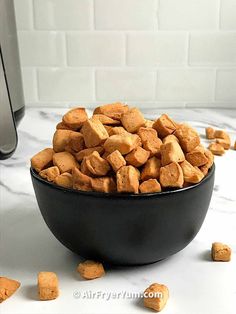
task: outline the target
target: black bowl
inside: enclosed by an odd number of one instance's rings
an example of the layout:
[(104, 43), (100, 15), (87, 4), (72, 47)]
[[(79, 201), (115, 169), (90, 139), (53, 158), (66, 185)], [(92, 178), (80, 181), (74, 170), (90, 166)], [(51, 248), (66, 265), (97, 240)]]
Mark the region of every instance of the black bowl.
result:
[(38, 204), (43, 217), (50, 230), (61, 243), (74, 252), (86, 258), (122, 265), (134, 265), (152, 263), (165, 258), (181, 250), (192, 241), (198, 232), (203, 222), (207, 212), (213, 191), (215, 169), (214, 164), (207, 176), (198, 184), (178, 190), (148, 194), (109, 194), (94, 192), (86, 192), (63, 188), (42, 179), (35, 171), (31, 169), (31, 176)]

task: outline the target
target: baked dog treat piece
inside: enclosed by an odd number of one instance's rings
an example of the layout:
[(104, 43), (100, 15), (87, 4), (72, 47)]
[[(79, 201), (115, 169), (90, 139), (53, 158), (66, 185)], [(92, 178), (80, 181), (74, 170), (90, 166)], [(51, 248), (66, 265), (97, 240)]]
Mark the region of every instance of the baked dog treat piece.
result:
[(208, 172), (208, 171), (212, 166), (214, 162), (214, 156), (210, 150), (206, 149), (205, 150), (205, 156), (206, 156), (208, 160), (206, 164), (203, 167), (202, 165), (199, 169), (204, 173), (205, 176)]
[(126, 112), (122, 114), (121, 118), (121, 122), (123, 126), (128, 132), (133, 133), (137, 132), (139, 128), (145, 124), (145, 120), (142, 114), (139, 109), (135, 108), (131, 108)]
[(112, 193), (116, 191), (116, 184), (113, 178), (111, 177), (101, 177), (99, 178), (91, 178), (91, 181), (92, 189), (95, 191), (106, 193)]
[(141, 141), (138, 135), (129, 133), (128, 134), (124, 134), (114, 135), (110, 136), (105, 142), (104, 145), (105, 151), (111, 153), (116, 150), (117, 150), (123, 155), (127, 154), (139, 146), (140, 146)]
[(208, 147), (209, 150), (215, 155), (222, 156), (225, 152), (225, 151), (222, 145), (221, 145), (217, 143), (211, 143)]
[(59, 284), (57, 276), (54, 272), (39, 272), (38, 275), (38, 291), (39, 299), (42, 300), (51, 300), (56, 299), (59, 295)]
[(84, 140), (83, 135), (79, 132), (71, 132), (69, 136), (69, 138), (67, 144), (65, 146), (65, 151), (67, 151), (73, 154), (74, 154), (84, 149)]
[(39, 172), (39, 175), (43, 178), (50, 182), (54, 181), (56, 178), (56, 177), (60, 175), (60, 171), (58, 167), (57, 166), (53, 166), (51, 167), (50, 167)]
[(182, 169), (178, 163), (174, 162), (160, 168), (160, 182), (161, 186), (166, 188), (169, 187), (174, 187), (179, 188), (183, 187), (184, 179), (183, 173)]
[(89, 170), (86, 163), (86, 156), (82, 161), (80, 165), (80, 171), (84, 174), (90, 177), (93, 177), (94, 176)]
[(180, 144), (182, 148), (185, 152), (189, 152), (195, 149), (200, 143), (200, 138), (197, 132), (187, 124), (180, 124), (176, 130), (174, 134), (179, 140)]
[(92, 119), (99, 120), (102, 124), (107, 125), (119, 125), (120, 123), (119, 121), (111, 118), (105, 115), (101, 114), (94, 114), (92, 117)]
[(167, 136), (163, 138), (163, 144), (166, 144), (170, 142), (178, 142), (179, 144), (179, 141), (177, 137), (173, 134), (169, 134), (171, 135), (167, 135)]
[(145, 181), (140, 184), (139, 189), (141, 193), (150, 193), (161, 192), (161, 186), (159, 182), (155, 179), (150, 179), (146, 181)]
[(231, 249), (228, 245), (218, 242), (214, 242), (212, 245), (211, 253), (212, 255), (212, 259), (215, 261), (220, 261), (227, 262), (231, 260)]
[(145, 181), (149, 179), (158, 179), (160, 174), (161, 163), (160, 159), (159, 159), (154, 156), (155, 157), (150, 158), (146, 163), (143, 168), (141, 172), (141, 180), (144, 181)]
[(186, 154), (186, 158), (189, 163), (191, 163), (191, 165), (199, 167), (205, 165), (208, 161), (208, 159), (206, 155), (205, 154), (205, 149), (197, 149), (196, 147), (193, 151), (189, 152)]
[(195, 167), (192, 165), (186, 160), (182, 162), (181, 161), (180, 165), (182, 169), (184, 178), (185, 183), (186, 182), (195, 184), (199, 182), (204, 178), (204, 174), (203, 173), (199, 168)]
[(65, 172), (55, 178), (54, 182), (58, 185), (62, 187), (68, 188), (72, 188), (73, 187), (72, 174), (67, 172)]
[(214, 135), (216, 139), (224, 139), (230, 141), (230, 137), (228, 133), (222, 130), (215, 130)]
[(150, 308), (157, 312), (160, 312), (165, 306), (169, 297), (169, 291), (167, 287), (168, 286), (162, 285), (164, 284), (152, 283), (144, 292), (144, 306), (148, 308)]
[(126, 165), (126, 161), (122, 155), (118, 150), (113, 151), (115, 152), (109, 153), (108, 152), (108, 156), (106, 158), (109, 163), (114, 171), (115, 172), (117, 172), (121, 167)]
[(116, 174), (117, 182), (117, 190), (118, 192), (135, 193), (137, 194), (139, 190), (139, 179), (138, 174), (136, 170), (133, 166), (123, 166), (118, 170)]
[(94, 110), (93, 114), (103, 114), (111, 118), (116, 120), (120, 120), (122, 114), (128, 111), (128, 105), (123, 104), (119, 102), (116, 103), (108, 104), (98, 107)]
[(54, 153), (55, 153), (53, 149), (51, 148), (45, 148), (45, 149), (41, 151), (35, 155), (31, 158), (31, 167), (37, 171), (38, 172), (39, 172), (44, 169), (50, 166), (51, 163), (52, 165), (53, 157)]
[(215, 139), (215, 130), (213, 128), (209, 127), (208, 126), (205, 130), (207, 140), (208, 139)]
[(123, 128), (125, 127), (119, 126), (114, 126), (116, 127), (112, 127), (112, 129), (111, 129), (109, 134), (110, 136), (113, 135), (125, 134), (123, 133), (128, 134), (130, 133), (128, 132)]
[(160, 140), (157, 135), (157, 131), (155, 129), (148, 127), (140, 127), (137, 134), (138, 134), (141, 139), (142, 143), (144, 149), (150, 152), (150, 156), (159, 155), (160, 153), (160, 148), (162, 144), (161, 138)]
[(87, 167), (87, 168), (90, 172), (91, 173), (96, 176), (105, 176), (108, 172), (110, 170), (110, 166), (107, 160), (103, 159), (96, 150), (93, 153), (86, 157), (84, 157), (85, 163)]
[(20, 282), (16, 281), (17, 280), (10, 279), (6, 277), (0, 277), (0, 303), (1, 303), (13, 295), (20, 286)]
[(102, 154), (104, 152), (104, 148), (101, 146), (96, 146), (98, 147), (88, 148), (84, 149), (79, 152), (75, 154), (75, 156), (78, 161), (82, 161), (84, 157), (88, 156), (95, 151), (96, 151), (100, 154)]
[(85, 108), (73, 108), (64, 115), (62, 120), (64, 124), (65, 124), (70, 127), (70, 128), (75, 130), (79, 129), (82, 125), (88, 118)]
[(146, 163), (147, 159), (148, 160), (150, 153), (151, 152), (147, 151), (141, 147), (139, 145), (137, 148), (133, 150), (128, 154), (126, 155), (125, 159), (127, 163), (127, 164), (132, 165), (135, 167), (139, 167)]
[(56, 152), (63, 152), (65, 149), (65, 147), (69, 141), (70, 134), (74, 131), (62, 129), (59, 129), (55, 131), (53, 138), (53, 150)]
[(68, 152), (58, 152), (60, 153), (55, 153), (53, 156), (53, 164), (58, 167), (61, 173), (67, 172), (71, 173), (73, 168), (75, 167), (79, 167), (79, 165), (73, 155)]
[(162, 166), (164, 166), (169, 164), (172, 162), (181, 162), (185, 160), (185, 156), (180, 146), (177, 141), (173, 141), (166, 144), (163, 144), (161, 147), (161, 160)]
[(152, 128), (154, 123), (154, 121), (147, 119), (145, 119), (145, 122), (144, 127), (148, 128), (148, 127)]
[(81, 133), (83, 134), (84, 138), (85, 144), (87, 148), (99, 146), (100, 144), (104, 143), (104, 142), (109, 136), (105, 128), (101, 122), (98, 120), (90, 119), (86, 121), (85, 121), (81, 129)]
[(91, 260), (87, 260), (78, 264), (77, 270), (82, 278), (89, 280), (99, 278), (106, 274), (103, 266), (102, 263), (96, 262)]
[(225, 139), (216, 139), (216, 143), (219, 144), (226, 150), (230, 149), (231, 143), (231, 142)]
[(73, 188), (78, 190), (87, 191), (92, 191), (91, 178), (88, 176), (84, 174), (77, 168), (73, 168), (72, 173)]
[(73, 130), (63, 122), (59, 122), (56, 126), (57, 131), (58, 129), (67, 130)]
[(157, 130), (159, 138), (163, 138), (173, 133), (176, 129), (177, 125), (168, 115), (164, 114), (163, 114), (154, 122), (153, 127), (153, 128)]

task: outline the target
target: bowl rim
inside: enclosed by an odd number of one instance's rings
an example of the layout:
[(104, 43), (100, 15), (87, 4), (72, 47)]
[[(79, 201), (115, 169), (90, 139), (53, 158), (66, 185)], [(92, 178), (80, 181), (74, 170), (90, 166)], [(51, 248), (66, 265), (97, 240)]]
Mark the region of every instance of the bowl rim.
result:
[(119, 193), (115, 192), (111, 193), (107, 193), (94, 191), (84, 191), (76, 190), (71, 188), (67, 188), (59, 186), (52, 182), (47, 181), (40, 177), (38, 173), (31, 167), (30, 168), (30, 173), (33, 178), (48, 186), (57, 190), (60, 190), (64, 192), (75, 193), (75, 194), (91, 196), (96, 197), (100, 197), (107, 198), (105, 197), (120, 198), (139, 198), (160, 197), (177, 193), (185, 192), (196, 188), (201, 185), (205, 182), (207, 181), (214, 175), (215, 171), (215, 164), (214, 162), (211, 168), (210, 168), (208, 173), (200, 182), (190, 186), (178, 189), (171, 190), (159, 192), (149, 193), (140, 193), (136, 194), (132, 193)]

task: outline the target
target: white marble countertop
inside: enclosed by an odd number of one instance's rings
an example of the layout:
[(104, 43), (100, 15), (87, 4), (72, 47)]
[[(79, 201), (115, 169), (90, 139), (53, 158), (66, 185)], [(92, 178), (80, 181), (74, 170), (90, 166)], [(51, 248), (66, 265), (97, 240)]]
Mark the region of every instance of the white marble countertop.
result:
[[(1, 208), (0, 227), (1, 236), (0, 249), (0, 275), (20, 280), (22, 286), (14, 296), (0, 305), (0, 314), (47, 314), (55, 313), (59, 314), (92, 313), (145, 313), (152, 312), (142, 306), (142, 299), (125, 297), (106, 300), (109, 294), (104, 298), (76, 298), (77, 293), (108, 293), (126, 292), (129, 296), (133, 293), (143, 292), (146, 287), (154, 282), (164, 283), (170, 288), (170, 298), (163, 312), (167, 314), (231, 314), (236, 313), (236, 255), (236, 192), (235, 188), (236, 176), (236, 151), (230, 150), (222, 157), (216, 157), (216, 178), (214, 191), (208, 214), (200, 231), (194, 240), (181, 252), (165, 260), (151, 265), (135, 267), (114, 267), (108, 270), (105, 277), (92, 281), (84, 281), (80, 279), (75, 270), (80, 258), (65, 248), (56, 240), (47, 227), (42, 218), (37, 205), (32, 186), (29, 173), (29, 160), (32, 155), (50, 144), (56, 123), (67, 109), (47, 108), (27, 109), (26, 114), (19, 127), (19, 140), (18, 147), (13, 157), (0, 163), (0, 204)], [(236, 141), (236, 110), (176, 109), (166, 111), (177, 120), (189, 122), (199, 130), (204, 142), (204, 128), (210, 125), (217, 128), (224, 129), (230, 133), (232, 139)], [(53, 301), (41, 302), (37, 300), (36, 283), (38, 271), (55, 271), (59, 276), (61, 293), (59, 298)], [(230, 263), (214, 263), (209, 260), (209, 251), (213, 241), (225, 242), (233, 248), (233, 257)], [(145, 110), (147, 117), (157, 116), (164, 110)]]

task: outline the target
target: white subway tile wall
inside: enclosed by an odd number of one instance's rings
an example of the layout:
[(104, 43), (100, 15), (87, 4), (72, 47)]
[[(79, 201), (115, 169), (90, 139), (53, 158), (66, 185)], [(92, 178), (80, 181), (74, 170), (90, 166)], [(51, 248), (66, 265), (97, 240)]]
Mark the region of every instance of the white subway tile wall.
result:
[(15, 0), (16, 15), (25, 99), (28, 106), (64, 106), (84, 105), (88, 107), (119, 100), (143, 107), (225, 107), (236, 108), (236, 0)]

